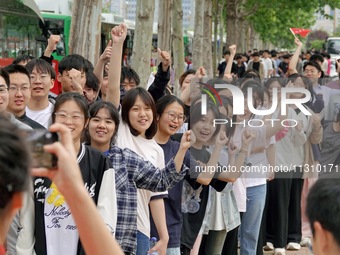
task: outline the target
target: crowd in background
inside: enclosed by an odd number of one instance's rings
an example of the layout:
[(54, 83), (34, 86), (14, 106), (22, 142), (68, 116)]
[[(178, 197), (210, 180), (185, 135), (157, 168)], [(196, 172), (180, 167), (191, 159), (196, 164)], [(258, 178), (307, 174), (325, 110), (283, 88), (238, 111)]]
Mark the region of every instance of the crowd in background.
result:
[[(245, 255), (263, 254), (265, 250), (273, 250), (275, 255), (285, 254), (287, 250), (298, 250), (303, 246), (311, 247), (313, 233), (305, 211), (308, 193), (317, 179), (330, 173), (337, 173), (340, 163), (340, 80), (330, 80), (331, 63), (329, 53), (301, 52), (302, 43), (296, 38), (296, 51), (292, 54), (264, 50), (238, 54), (235, 45), (229, 47), (218, 66), (218, 77), (209, 77), (202, 82), (205, 76), (204, 66), (194, 70), (190, 59), (180, 79), (180, 97), (173, 96), (169, 83), (172, 74), (170, 53), (157, 49), (160, 60), (157, 71), (146, 90), (140, 85), (148, 82), (140, 80), (136, 72), (122, 63), (123, 45), (127, 32), (127, 27), (123, 24), (111, 30), (112, 39), (95, 65), (76, 53), (65, 57), (58, 64), (58, 73), (51, 67), (51, 55), (60, 37), (51, 35), (44, 55), (40, 59), (20, 58), (15, 63), (0, 70), (0, 113), (23, 130), (48, 129), (53, 122), (66, 125), (71, 132), (73, 147), (86, 189), (96, 205), (99, 213), (125, 254), (143, 255), (155, 251), (162, 255), (208, 254)], [(64, 197), (56, 182), (45, 177), (37, 176), (30, 180), (29, 191), (25, 195), (23, 208), (16, 214), (6, 238), (7, 254), (83, 254), (87, 251), (70, 203)], [(207, 98), (206, 114), (202, 114), (202, 92), (224, 82), (240, 88), (246, 99), (251, 97), (252, 107), (244, 100), (244, 115), (234, 115), (235, 97), (229, 89), (216, 89), (215, 99)], [(303, 88), (311, 95), (302, 105), (311, 115), (306, 115), (297, 104), (285, 104), (285, 99), (298, 100), (305, 98), (305, 93), (293, 92), (281, 99), (283, 88)], [(268, 115), (255, 115), (251, 109), (264, 110), (271, 108), (274, 97), (279, 101), (278, 107)], [(61, 83), (62, 93), (54, 99), (49, 93), (56, 79)], [(219, 166), (229, 166), (237, 171), (213, 171)], [(262, 120), (266, 125), (258, 126), (249, 124), (251, 120)], [(226, 120), (224, 125), (215, 125), (216, 118)], [(154, 247), (150, 247), (151, 236), (158, 240)], [(275, 166), (276, 172), (267, 172), (268, 166)], [(234, 121), (245, 125), (231, 125)], [(276, 118), (277, 122), (265, 121)]]

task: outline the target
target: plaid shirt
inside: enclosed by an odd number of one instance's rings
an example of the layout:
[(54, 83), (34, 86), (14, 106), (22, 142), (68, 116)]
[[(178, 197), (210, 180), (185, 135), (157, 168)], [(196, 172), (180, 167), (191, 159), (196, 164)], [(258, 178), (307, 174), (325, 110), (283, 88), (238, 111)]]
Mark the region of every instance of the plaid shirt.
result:
[(181, 173), (177, 173), (175, 166), (174, 159), (170, 160), (164, 169), (157, 168), (148, 161), (146, 161), (140, 156), (128, 148), (121, 149), (113, 145), (107, 155), (112, 163), (115, 175), (117, 198), (117, 207), (118, 215), (115, 236), (117, 240), (124, 252), (134, 254), (136, 253), (137, 216), (137, 188), (142, 189), (146, 189), (155, 192), (165, 191), (171, 188), (187, 174), (187, 167), (183, 165)]

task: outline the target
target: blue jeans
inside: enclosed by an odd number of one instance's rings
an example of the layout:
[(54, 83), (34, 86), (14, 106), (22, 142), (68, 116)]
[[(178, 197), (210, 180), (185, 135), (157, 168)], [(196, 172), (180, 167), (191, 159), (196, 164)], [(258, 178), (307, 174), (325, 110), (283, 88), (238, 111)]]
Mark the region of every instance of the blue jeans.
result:
[(247, 201), (246, 204), (246, 212), (243, 213), (242, 220), (240, 228), (240, 255), (256, 255), (258, 238), (261, 224), (262, 216), (265, 204), (266, 196), (266, 184), (257, 186), (251, 187), (246, 188)]
[(181, 255), (180, 248), (181, 247), (176, 247), (178, 248), (167, 248), (166, 255)]
[(150, 248), (150, 241), (148, 237), (141, 232), (139, 231), (137, 231), (137, 248), (136, 255), (146, 255)]

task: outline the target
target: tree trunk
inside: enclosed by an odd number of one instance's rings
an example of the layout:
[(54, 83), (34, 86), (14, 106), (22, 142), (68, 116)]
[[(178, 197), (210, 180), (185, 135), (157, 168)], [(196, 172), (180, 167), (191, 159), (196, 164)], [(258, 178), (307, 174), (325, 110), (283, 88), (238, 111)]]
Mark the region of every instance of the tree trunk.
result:
[(74, 0), (73, 5), (72, 15), (69, 44), (70, 54), (79, 54), (83, 56), (87, 59), (92, 63), (95, 64), (99, 56), (101, 33), (101, 22), (102, 0), (87, 0), (83, 1), (79, 0)]
[(249, 50), (253, 50), (255, 47), (255, 32), (253, 28), (254, 27), (250, 27), (250, 39), (249, 44), (248, 46)]
[(211, 0), (205, 0), (204, 5), (204, 27), (203, 36), (204, 34), (203, 41), (203, 49), (202, 53), (204, 61), (203, 60), (203, 65), (206, 69), (207, 75), (209, 78), (213, 77), (212, 55), (212, 4)]
[[(224, 44), (224, 39), (223, 39), (225, 35), (224, 30), (224, 24), (225, 24), (224, 20), (223, 11), (225, 7), (225, 3), (220, 3), (219, 6), (220, 10), (219, 21), (219, 46), (218, 55), (217, 60), (218, 58), (218, 64), (219, 62), (223, 56), (223, 54), (224, 48), (223, 50)], [(216, 73), (217, 68), (214, 70)]]
[(155, 0), (137, 0), (136, 13), (136, 18), (135, 22), (136, 26), (135, 29), (133, 49), (132, 56), (132, 68), (136, 71), (140, 78), (141, 84), (142, 87), (146, 88), (147, 82), (151, 71), (150, 68), (150, 63), (152, 47), (153, 25), (154, 10)]
[(170, 9), (171, 5), (171, 0), (164, 0), (159, 4), (158, 15), (158, 36), (157, 47), (161, 49), (162, 50), (167, 51), (169, 52), (171, 48), (170, 42), (171, 26), (171, 13)]
[(236, 23), (236, 0), (228, 0), (227, 3), (226, 10), (227, 8), (227, 22), (226, 27), (227, 37), (226, 44), (226, 48), (227, 50), (229, 46), (233, 44), (238, 44), (237, 32), (238, 30), (235, 25)]
[(201, 66), (203, 65), (203, 57), (202, 53), (203, 47), (203, 26), (204, 26), (203, 22), (204, 0), (196, 0), (195, 5), (196, 3), (195, 10), (195, 20), (194, 29), (193, 50), (193, 67), (196, 69)]
[(240, 48), (237, 49), (237, 52), (242, 53), (245, 51), (246, 47), (246, 42), (247, 28), (246, 21), (242, 18), (240, 19), (239, 20), (239, 26), (241, 29), (239, 35), (239, 42)]
[(219, 13), (218, 2), (219, 1), (215, 0), (213, 2), (213, 8), (214, 26), (214, 40), (213, 55), (212, 64), (213, 72), (213, 76), (215, 73), (217, 68), (218, 56), (218, 35), (218, 29)]
[(183, 30), (183, 17), (182, 4), (182, 0), (173, 0), (172, 3), (172, 44), (173, 60), (173, 64), (175, 72), (174, 88), (176, 93), (178, 93), (179, 89), (179, 77), (183, 74), (184, 70), (184, 53)]

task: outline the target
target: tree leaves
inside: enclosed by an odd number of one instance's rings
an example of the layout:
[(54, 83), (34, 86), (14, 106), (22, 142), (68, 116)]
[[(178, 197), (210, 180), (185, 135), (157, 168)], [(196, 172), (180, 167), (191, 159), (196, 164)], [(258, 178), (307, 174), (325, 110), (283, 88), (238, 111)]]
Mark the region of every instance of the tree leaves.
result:
[[(333, 8), (337, 7), (340, 8), (340, 0), (284, 0), (286, 1), (278, 0), (243, 0), (237, 5), (227, 5), (230, 6), (235, 6), (236, 10), (227, 9), (227, 12), (236, 16), (236, 19), (245, 19), (260, 36), (261, 39), (265, 42), (269, 42), (282, 48), (294, 48), (294, 43), (293, 36), (288, 28), (293, 27), (310, 28), (315, 22), (315, 12), (322, 10), (324, 6), (328, 4)], [(232, 2), (235, 0), (228, 0), (228, 2)], [(240, 15), (235, 15), (236, 13)]]

